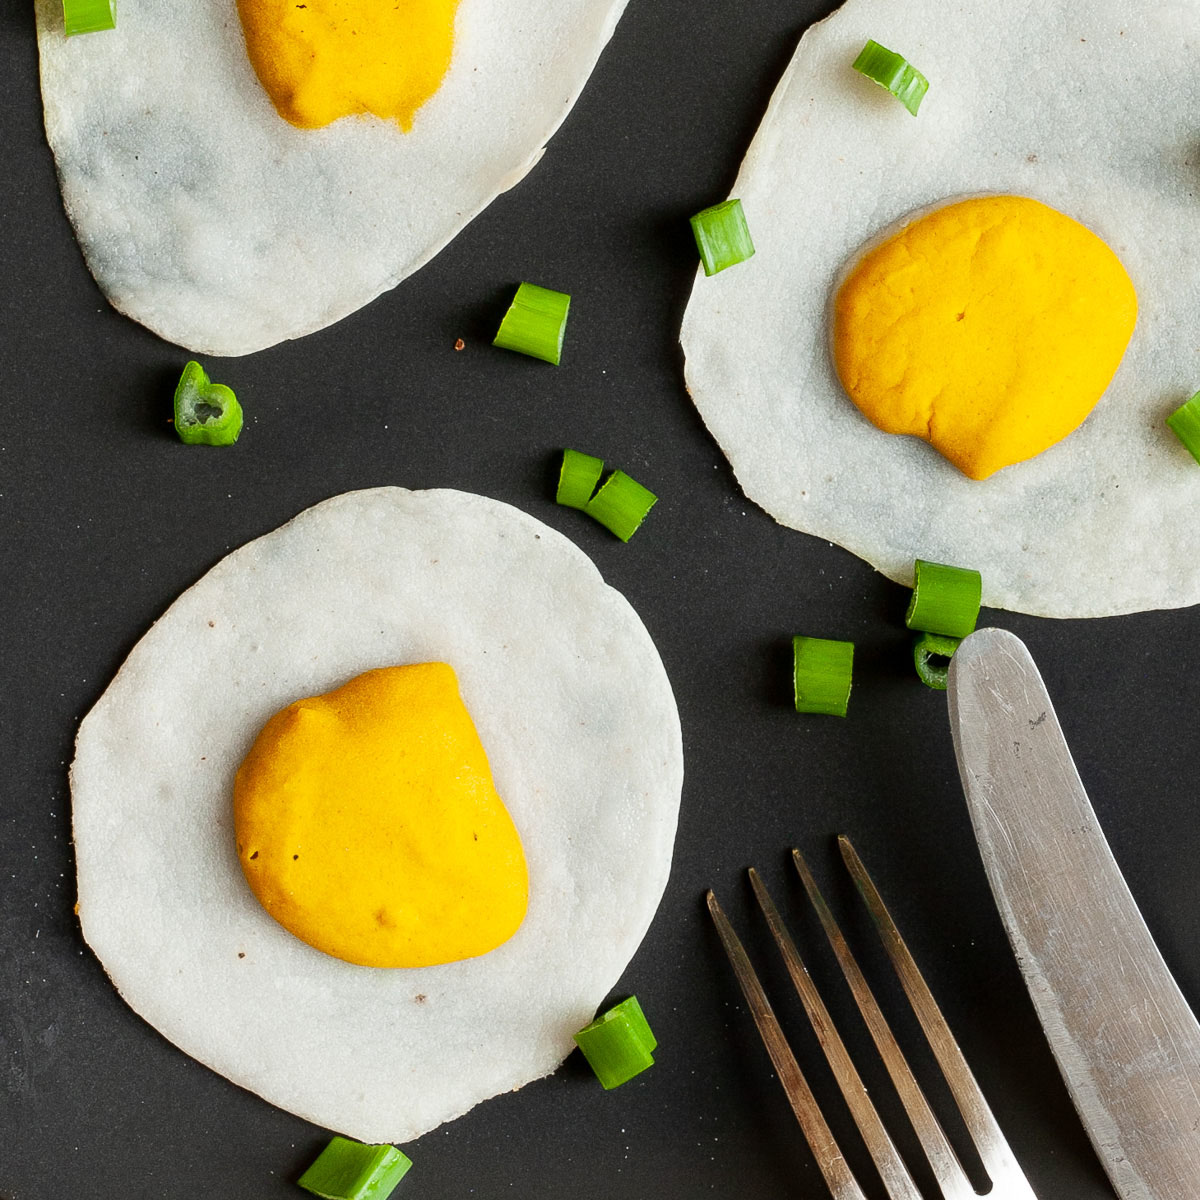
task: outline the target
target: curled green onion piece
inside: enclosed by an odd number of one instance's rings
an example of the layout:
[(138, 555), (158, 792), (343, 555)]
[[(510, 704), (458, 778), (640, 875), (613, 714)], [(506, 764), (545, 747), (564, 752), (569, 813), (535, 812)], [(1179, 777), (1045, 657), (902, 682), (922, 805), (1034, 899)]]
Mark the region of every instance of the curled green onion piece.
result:
[(657, 500), (656, 495), (620, 470), (615, 470), (585, 506), (584, 511), (605, 526), (624, 542), (628, 542)]
[(558, 365), (560, 361), (571, 295), (523, 282), (519, 286), (513, 301), (503, 319), (493, 342), (495, 346), (521, 353)]
[(594, 493), (604, 468), (604, 460), (567, 448), (563, 453), (563, 458), (556, 495), (556, 503), (585, 511)]
[(934, 690), (946, 690), (949, 662), (961, 641), (959, 638), (923, 632), (914, 640), (913, 651), (914, 664), (918, 675), (923, 683)]
[(204, 369), (194, 360), (185, 365), (174, 395), (174, 422), (176, 431), (181, 440), (188, 444), (228, 445), (237, 441), (243, 425), (242, 409), (231, 389), (224, 385), (211, 383)]
[(740, 199), (734, 198), (705, 209), (689, 218), (706, 276), (711, 276), (754, 255), (755, 251)]
[(869, 38), (864, 47), (852, 64), (855, 69), (883, 87), (904, 104), (915, 117), (929, 85), (928, 80), (901, 55), (886, 48)]
[(658, 1044), (634, 995), (610, 1009), (574, 1035), (574, 1039), (603, 1086), (607, 1090), (617, 1087), (651, 1066), (654, 1061), (652, 1052)]
[(906, 624), (910, 629), (959, 638), (964, 637), (975, 629), (981, 602), (981, 577), (978, 571), (919, 560), (915, 562), (914, 588), (906, 615)]
[(385, 1200), (413, 1164), (408, 1157), (391, 1145), (368, 1145), (335, 1136), (297, 1182), (300, 1187), (325, 1200)]
[(846, 715), (851, 687), (854, 644), (849, 642), (796, 635), (793, 639), (793, 655), (795, 707), (798, 712), (817, 713), (842, 717)]
[(65, 36), (71, 36), (113, 29), (116, 25), (115, 0), (62, 0)]
[(1200, 462), (1200, 391), (1190, 398), (1187, 402), (1166, 418), (1166, 423), (1197, 462)]

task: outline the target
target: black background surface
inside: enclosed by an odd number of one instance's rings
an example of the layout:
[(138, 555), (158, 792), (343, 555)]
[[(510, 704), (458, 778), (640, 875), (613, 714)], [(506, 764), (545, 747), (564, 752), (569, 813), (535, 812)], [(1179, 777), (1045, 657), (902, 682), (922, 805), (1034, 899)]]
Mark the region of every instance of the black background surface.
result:
[[(836, 1014), (850, 1002), (785, 865), (789, 845), (806, 850), (870, 969), (881, 964), (832, 849), (832, 833), (849, 833), (875, 874), (1040, 1197), (1091, 1200), (1112, 1195), (1060, 1081), (991, 902), (957, 781), (942, 696), (913, 679), (903, 616), (907, 593), (841, 549), (779, 526), (744, 498), (684, 392), (677, 334), (696, 266), (687, 215), (724, 196), (800, 32), (828, 6), (785, 0), (635, 0), (544, 161), (411, 280), (333, 328), (243, 359), (206, 361), (214, 378), (234, 386), (248, 415), (240, 444), (222, 452), (182, 447), (167, 424), (172, 389), (187, 355), (110, 310), (87, 272), (63, 213), (41, 123), (32, 14), (7, 0), (0, 25), (5, 174), (0, 196), (0, 515), (3, 530), (0, 689), (0, 1198), (266, 1199), (303, 1196), (293, 1184), (328, 1134), (240, 1090), (179, 1052), (122, 1004), (76, 926), (66, 771), (76, 727), (135, 642), (172, 599), (232, 549), (342, 490), (390, 484), (463, 488), (511, 502), (572, 537), (643, 616), (673, 680), (683, 726), (686, 774), (674, 869), (658, 918), (613, 995), (638, 994), (660, 1040), (657, 1066), (620, 1090), (605, 1094), (574, 1055), (554, 1076), (493, 1100), (405, 1147), (416, 1163), (396, 1196), (612, 1200), (825, 1195), (703, 911), (703, 889), (714, 886), (761, 961), (797, 1050), (856, 1167), (864, 1162), (816, 1047), (750, 912), (743, 869), (757, 863), (786, 904)], [(1189, 610), (1094, 621), (1053, 621), (987, 611), (982, 619), (1020, 633), (1039, 661), (1103, 826), (1185, 995), (1200, 1002), (1200, 925), (1196, 913), (1200, 821), (1193, 802), (1199, 617)], [(552, 463), (565, 444), (599, 454), (657, 491), (661, 501), (630, 545), (553, 500)], [(789, 705), (789, 637), (797, 631), (857, 641), (857, 680), (848, 720), (797, 717)], [(526, 278), (574, 295), (564, 362), (557, 370), (488, 344), (516, 283)]]

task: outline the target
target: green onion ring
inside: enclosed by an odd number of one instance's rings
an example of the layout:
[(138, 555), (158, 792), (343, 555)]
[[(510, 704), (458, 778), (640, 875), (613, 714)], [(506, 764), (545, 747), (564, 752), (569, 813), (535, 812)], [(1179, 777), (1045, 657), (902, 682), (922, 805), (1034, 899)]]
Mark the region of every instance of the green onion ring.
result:
[(913, 592), (905, 618), (907, 626), (914, 630), (961, 638), (972, 632), (978, 619), (981, 601), (981, 577), (978, 571), (917, 559), (915, 563)]
[(922, 100), (928, 89), (928, 80), (901, 55), (884, 47), (869, 38), (862, 50), (852, 64), (853, 68), (883, 87), (901, 102), (912, 115), (916, 116)]
[(587, 502), (584, 511), (605, 526), (623, 542), (628, 542), (639, 527), (657, 500), (656, 495), (620, 470), (613, 471), (592, 498)]
[(1197, 462), (1200, 462), (1200, 391), (1166, 418), (1166, 423), (1183, 445)]
[(793, 639), (793, 667), (795, 708), (798, 712), (817, 713), (842, 717), (846, 715), (851, 687), (854, 646), (852, 642), (795, 635)]
[(658, 1045), (635, 996), (631, 996), (606, 1012), (574, 1035), (574, 1039), (603, 1086), (607, 1090), (617, 1087), (653, 1065), (653, 1051)]
[(298, 1186), (325, 1200), (385, 1200), (413, 1164), (408, 1157), (391, 1145), (366, 1145), (336, 1135), (297, 1182)]
[(604, 469), (604, 460), (570, 449), (564, 449), (555, 500), (560, 505), (585, 510), (594, 493)]
[(934, 690), (946, 690), (949, 661), (962, 640), (958, 638), (924, 632), (914, 639), (913, 650), (914, 665), (917, 673), (923, 683)]
[(568, 294), (523, 282), (519, 287), (493, 341), (494, 346), (524, 354), (556, 365), (560, 363), (567, 319), (571, 298)]
[(710, 276), (754, 256), (755, 250), (740, 200), (734, 198), (705, 209), (690, 218), (690, 223), (706, 276)]

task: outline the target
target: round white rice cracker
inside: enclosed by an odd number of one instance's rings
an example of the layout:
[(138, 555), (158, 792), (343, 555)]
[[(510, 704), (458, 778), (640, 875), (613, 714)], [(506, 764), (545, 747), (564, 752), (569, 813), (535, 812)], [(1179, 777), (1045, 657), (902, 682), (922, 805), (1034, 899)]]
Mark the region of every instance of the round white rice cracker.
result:
[[(667, 881), (683, 777), (677, 709), (659, 656), (638, 616), (571, 541), (513, 507), (468, 493), (384, 488), (337, 496), (228, 556), (178, 599), (138, 644), (80, 729), (71, 779), (82, 932), (129, 1005), (186, 1053), (287, 1111), (366, 1142), (405, 1142), (495, 1095), (554, 1071), (632, 956), (652, 919)], [(436, 660), (450, 662), (526, 851), (531, 904), (513, 939), (480, 958), (423, 969), (370, 969), (330, 958), (287, 933), (256, 902), (238, 867), (232, 823), (233, 774), (267, 717), (294, 699), (327, 691), (372, 666)]]
[[(1200, 209), (1196, 122), (1200, 93), (1192, 49), (1200, 39), (1200, 5), (1048, 0), (1015, 9), (983, 0), (852, 0), (805, 34), (756, 135), (731, 194), (741, 199), (758, 253), (712, 278), (697, 276), (682, 330), (688, 389), (747, 495), (785, 525), (834, 541), (906, 585), (917, 557), (980, 569), (986, 605), (1051, 616), (1095, 616), (1200, 602), (1200, 468), (1162, 422), (1199, 387)], [(978, 193), (1015, 193), (1046, 202), (1097, 232), (1121, 258), (1139, 294), (1138, 326), (1114, 381), (1082, 428), (1037, 458), (970, 481), (923, 441), (881, 433), (860, 414), (836, 380), (829, 348), (829, 307), (839, 274), (882, 229), (927, 206)], [(930, 79), (918, 117), (850, 66), (869, 37), (902, 54)]]
[(391, 120), (349, 117), (317, 131), (294, 128), (278, 115), (248, 61), (235, 0), (138, 0), (120, 5), (116, 30), (65, 38), (61, 0), (36, 0), (46, 132), (58, 166), (65, 207), (92, 273), (113, 306), (168, 340), (205, 354), (239, 356), (324, 327), (353, 312), (421, 267), (493, 199), (525, 177), (576, 100), (623, 11), (625, 0), (461, 0), (452, 63), (440, 88), (418, 112), (408, 134)]

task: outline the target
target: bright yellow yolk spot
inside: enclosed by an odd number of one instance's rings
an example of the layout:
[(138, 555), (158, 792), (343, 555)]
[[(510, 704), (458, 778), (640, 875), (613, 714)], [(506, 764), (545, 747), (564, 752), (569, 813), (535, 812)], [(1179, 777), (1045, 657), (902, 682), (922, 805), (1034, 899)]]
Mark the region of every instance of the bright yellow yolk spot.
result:
[(404, 130), (410, 130), (416, 110), (437, 90), (450, 64), (457, 0), (387, 0), (383, 4), (363, 0), (237, 0), (248, 54), (257, 76), (282, 117), (296, 126), (318, 128), (347, 115), (368, 114), (397, 121)]
[(923, 437), (969, 477), (982, 480), (1004, 466), (1031, 458), (1071, 433), (1094, 407), (1116, 371), (1137, 320), (1137, 295), (1121, 263), (1103, 241), (1074, 220), (1034, 200), (1016, 196), (990, 196), (967, 200), (932, 211), (868, 252), (853, 268), (835, 298), (833, 339), (835, 366), (846, 391), (866, 417), (884, 431)]
[(237, 850), (244, 874), (261, 904), (283, 926), (310, 945), (348, 962), (377, 967), (427, 966), (482, 955), (507, 940), (522, 923), (528, 900), (527, 869), (519, 836), (493, 782), (486, 755), (460, 696), (454, 670), (442, 662), (370, 670), (328, 694), (297, 701), (269, 719), (235, 776), (234, 809)]

